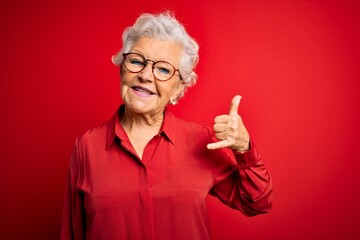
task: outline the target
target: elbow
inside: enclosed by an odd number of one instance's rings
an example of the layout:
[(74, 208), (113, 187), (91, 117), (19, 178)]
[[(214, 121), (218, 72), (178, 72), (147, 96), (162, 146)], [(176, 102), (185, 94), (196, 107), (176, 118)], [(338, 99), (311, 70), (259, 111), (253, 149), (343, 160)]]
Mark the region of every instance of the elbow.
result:
[(269, 195), (262, 197), (264, 198), (259, 199), (256, 201), (243, 203), (241, 208), (241, 212), (246, 216), (250, 217), (262, 214), (270, 213), (273, 205), (273, 195), (272, 191), (267, 194)]

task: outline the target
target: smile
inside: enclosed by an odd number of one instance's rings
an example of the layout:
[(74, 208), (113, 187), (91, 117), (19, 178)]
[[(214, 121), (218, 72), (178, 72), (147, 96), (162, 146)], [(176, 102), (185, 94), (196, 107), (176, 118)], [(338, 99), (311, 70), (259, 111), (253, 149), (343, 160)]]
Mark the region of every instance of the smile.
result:
[(138, 95), (141, 96), (147, 96), (154, 95), (156, 94), (149, 90), (149, 89), (138, 86), (134, 86), (130, 88)]

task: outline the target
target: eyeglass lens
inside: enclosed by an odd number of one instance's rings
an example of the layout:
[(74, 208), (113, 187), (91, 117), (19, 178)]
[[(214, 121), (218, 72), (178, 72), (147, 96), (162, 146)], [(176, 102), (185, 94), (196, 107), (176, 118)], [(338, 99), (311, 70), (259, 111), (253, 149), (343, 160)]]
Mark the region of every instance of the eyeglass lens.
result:
[[(135, 53), (130, 53), (125, 55), (124, 63), (126, 68), (131, 72), (136, 73), (142, 71), (150, 60), (146, 60), (142, 55)], [(156, 61), (158, 62), (153, 62), (152, 70), (155, 77), (159, 80), (160, 80), (164, 81), (169, 79), (175, 74), (175, 70), (177, 70), (171, 64), (165, 61)]]

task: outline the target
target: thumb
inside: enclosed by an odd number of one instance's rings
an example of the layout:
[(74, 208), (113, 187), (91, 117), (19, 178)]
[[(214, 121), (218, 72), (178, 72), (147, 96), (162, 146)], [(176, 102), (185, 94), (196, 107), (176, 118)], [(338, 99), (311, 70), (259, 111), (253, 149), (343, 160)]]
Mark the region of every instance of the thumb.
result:
[(239, 95), (237, 95), (232, 99), (229, 112), (229, 116), (231, 114), (236, 114), (238, 113), (238, 109), (240, 102), (240, 101), (242, 97)]

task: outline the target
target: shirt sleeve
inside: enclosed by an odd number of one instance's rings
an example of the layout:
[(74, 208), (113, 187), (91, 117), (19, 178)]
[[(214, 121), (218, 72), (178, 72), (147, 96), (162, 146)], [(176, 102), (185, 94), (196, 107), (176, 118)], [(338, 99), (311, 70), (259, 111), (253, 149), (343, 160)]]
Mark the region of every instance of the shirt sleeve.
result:
[[(250, 150), (242, 153), (238, 152), (234, 152), (229, 149), (222, 149), (222, 154), (216, 153), (216, 157), (221, 157), (224, 162), (232, 162), (230, 167), (228, 164), (224, 164), (225, 168), (217, 173), (219, 174), (215, 178), (215, 184), (209, 194), (216, 196), (224, 203), (232, 208), (239, 210), (246, 216), (253, 216), (264, 213), (268, 213), (271, 209), (273, 200), (272, 181), (270, 173), (265, 166), (259, 153), (253, 141), (250, 139)], [(213, 137), (212, 141), (217, 141)]]
[(79, 240), (85, 239), (85, 213), (83, 203), (83, 194), (77, 190), (77, 184), (81, 176), (81, 168), (79, 163), (78, 144), (78, 140), (77, 140), (71, 157), (69, 170), (68, 175), (64, 200), (63, 215), (61, 229), (60, 240)]

